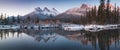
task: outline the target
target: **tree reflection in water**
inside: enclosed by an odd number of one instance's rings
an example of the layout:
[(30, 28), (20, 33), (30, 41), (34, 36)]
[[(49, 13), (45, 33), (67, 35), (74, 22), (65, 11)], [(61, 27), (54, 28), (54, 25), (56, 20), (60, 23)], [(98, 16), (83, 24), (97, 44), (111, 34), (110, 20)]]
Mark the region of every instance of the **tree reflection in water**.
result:
[(93, 46), (95, 50), (98, 50), (96, 49), (98, 44), (98, 47), (99, 45), (100, 50), (110, 50), (110, 45), (114, 44), (116, 49), (118, 45), (119, 47), (120, 34), (119, 30), (103, 30), (105, 31), (97, 32), (84, 32), (85, 34), (80, 33), (82, 34), (79, 33), (75, 33), (66, 35), (62, 35), (71, 40), (78, 41), (84, 45), (92, 44), (92, 46)]
[(30, 36), (31, 38), (32, 36), (35, 40), (36, 41), (40, 42), (43, 41), (46, 43), (50, 41), (54, 42), (60, 37), (58, 36), (63, 36), (68, 39), (74, 41), (82, 43), (82, 45), (87, 45), (91, 44), (94, 48), (96, 50), (97, 50), (98, 47), (100, 50), (110, 50), (112, 44), (113, 45), (114, 45), (116, 49), (118, 45), (119, 47), (120, 34), (119, 29), (116, 30), (106, 30), (98, 32), (88, 32), (84, 31), (72, 32), (56, 30), (41, 31), (35, 30), (0, 30), (0, 36), (1, 40), (5, 39), (10, 36), (12, 35), (12, 37), (17, 36), (18, 39), (21, 35), (22, 36), (21, 34), (23, 33)]

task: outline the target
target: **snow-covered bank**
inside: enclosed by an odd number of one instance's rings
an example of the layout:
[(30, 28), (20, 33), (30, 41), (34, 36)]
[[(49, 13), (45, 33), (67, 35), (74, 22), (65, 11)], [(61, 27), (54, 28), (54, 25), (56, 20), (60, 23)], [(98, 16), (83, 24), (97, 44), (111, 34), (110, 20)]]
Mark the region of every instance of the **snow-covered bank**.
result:
[(0, 29), (20, 29), (20, 26), (18, 25), (0, 25)]
[(61, 27), (63, 30), (70, 31), (74, 31), (83, 30), (84, 28), (84, 26), (83, 25), (71, 24), (62, 24)]
[(117, 29), (119, 29), (120, 27), (120, 25), (118, 24), (113, 24), (109, 25), (111, 24), (107, 25), (94, 25), (96, 24), (92, 25), (94, 24), (88, 25), (83, 25), (71, 24), (63, 24), (62, 27), (63, 30), (70, 31), (74, 31), (83, 30), (92, 32), (96, 32), (104, 30)]
[(100, 25), (86, 25), (84, 28), (84, 30), (93, 32), (100, 31), (104, 29), (104, 26)]
[(41, 24), (39, 25), (26, 25), (21, 28), (24, 29), (34, 29), (38, 30), (47, 29), (54, 28), (58, 28), (60, 26), (56, 24)]
[(119, 28), (120, 25), (118, 24), (112, 24), (114, 25), (110, 24), (112, 25), (108, 24), (110, 25), (86, 25), (84, 29), (87, 31), (96, 32), (104, 30), (117, 29), (119, 29), (120, 27)]
[(18, 25), (0, 25), (0, 29), (33, 29), (38, 30), (49, 29), (53, 28), (51, 29), (55, 28), (53, 29), (60, 28), (63, 30), (68, 31), (78, 31), (83, 30), (92, 32), (96, 32), (104, 30), (117, 29), (119, 29), (120, 27), (120, 25), (118, 24), (113, 24), (109, 25), (111, 24), (107, 25), (92, 25), (94, 24), (89, 25), (85, 25), (71, 24), (66, 23), (62, 24), (48, 24), (34, 25), (26, 25), (22, 26)]

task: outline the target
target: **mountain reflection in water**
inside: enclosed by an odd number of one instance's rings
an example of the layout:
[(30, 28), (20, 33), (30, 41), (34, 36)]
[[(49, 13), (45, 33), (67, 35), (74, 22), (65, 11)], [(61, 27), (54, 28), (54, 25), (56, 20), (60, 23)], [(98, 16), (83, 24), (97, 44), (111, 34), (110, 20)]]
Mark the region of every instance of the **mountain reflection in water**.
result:
[(114, 30), (106, 30), (98, 32), (89, 32), (83, 31), (71, 32), (59, 30), (49, 30), (45, 31), (31, 30), (0, 30), (0, 50), (7, 50), (9, 49), (14, 50), (18, 49), (17, 50), (21, 49), (19, 50), (119, 50), (120, 48), (119, 42), (120, 38), (120, 30), (118, 29)]

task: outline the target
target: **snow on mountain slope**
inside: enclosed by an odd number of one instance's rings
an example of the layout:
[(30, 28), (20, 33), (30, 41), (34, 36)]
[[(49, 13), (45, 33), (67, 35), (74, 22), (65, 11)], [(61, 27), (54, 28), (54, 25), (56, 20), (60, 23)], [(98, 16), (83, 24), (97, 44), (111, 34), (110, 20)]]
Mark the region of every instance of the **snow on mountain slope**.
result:
[(80, 15), (85, 15), (87, 13), (85, 12), (92, 9), (92, 6), (91, 5), (83, 4), (79, 7), (77, 7), (69, 9), (66, 11), (56, 16), (58, 17), (55, 18), (74, 18), (72, 17), (77, 18), (82, 16)]
[(49, 10), (46, 6), (44, 9), (41, 9), (40, 7), (36, 7), (38, 8), (34, 8), (36, 9), (32, 12), (24, 16), (36, 17), (40, 17), (38, 18), (44, 19), (54, 17), (60, 13), (54, 8), (50, 9)]
[(69, 14), (79, 15), (83, 15), (87, 12), (86, 11), (91, 9), (93, 7), (91, 6), (86, 4), (82, 4), (80, 7), (76, 7), (68, 10), (64, 13)]
[(42, 13), (46, 15), (51, 15), (56, 16), (56, 15), (60, 13), (54, 8), (53, 7), (50, 11), (47, 7), (45, 7)]

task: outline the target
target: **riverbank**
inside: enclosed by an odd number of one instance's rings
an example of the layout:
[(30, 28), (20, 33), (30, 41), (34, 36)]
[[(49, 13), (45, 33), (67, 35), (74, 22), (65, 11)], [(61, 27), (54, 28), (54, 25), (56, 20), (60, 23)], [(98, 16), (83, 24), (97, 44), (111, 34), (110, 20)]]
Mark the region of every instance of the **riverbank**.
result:
[(120, 28), (120, 24), (113, 24), (109, 25), (111, 24), (105, 25), (92, 25), (94, 24), (89, 25), (85, 25), (71, 24), (67, 24), (63, 23), (65, 24), (47, 24), (33, 25), (23, 25), (25, 26), (21, 25), (0, 25), (0, 29), (35, 29), (39, 30), (44, 29), (49, 29), (54, 28), (54, 29), (58, 28), (66, 31), (77, 31), (82, 30), (94, 32), (104, 30), (115, 29), (119, 29)]

